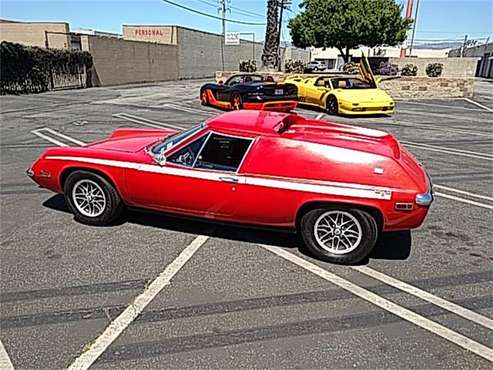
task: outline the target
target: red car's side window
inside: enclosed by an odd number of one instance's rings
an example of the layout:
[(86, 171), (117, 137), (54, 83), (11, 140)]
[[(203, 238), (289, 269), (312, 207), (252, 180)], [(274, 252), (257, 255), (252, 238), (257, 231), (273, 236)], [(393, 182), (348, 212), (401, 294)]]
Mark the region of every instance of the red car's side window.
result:
[(199, 168), (233, 172), (237, 171), (253, 140), (253, 139), (240, 138), (212, 133), (203, 148), (198, 157), (194, 167)]

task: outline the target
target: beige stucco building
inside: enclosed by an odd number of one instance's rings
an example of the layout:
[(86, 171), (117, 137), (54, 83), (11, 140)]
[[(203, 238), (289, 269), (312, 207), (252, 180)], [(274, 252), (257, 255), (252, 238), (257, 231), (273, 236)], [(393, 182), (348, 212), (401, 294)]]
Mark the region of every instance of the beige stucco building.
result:
[(71, 40), (69, 24), (65, 22), (24, 22), (5, 20), (0, 20), (0, 41), (6, 41), (19, 43), (30, 46), (57, 48), (71, 48)]

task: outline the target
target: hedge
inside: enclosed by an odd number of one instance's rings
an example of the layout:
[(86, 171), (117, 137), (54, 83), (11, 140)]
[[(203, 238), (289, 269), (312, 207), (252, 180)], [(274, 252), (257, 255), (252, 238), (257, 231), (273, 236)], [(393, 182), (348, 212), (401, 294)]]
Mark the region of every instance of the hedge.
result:
[(37, 47), (30, 47), (19, 44), (4, 41), (0, 45), (0, 94), (36, 93), (49, 90), (50, 86), (50, 79), (53, 73), (64, 74), (80, 74), (84, 66), (87, 70), (92, 67), (92, 57), (89, 52), (69, 49), (45, 49)]

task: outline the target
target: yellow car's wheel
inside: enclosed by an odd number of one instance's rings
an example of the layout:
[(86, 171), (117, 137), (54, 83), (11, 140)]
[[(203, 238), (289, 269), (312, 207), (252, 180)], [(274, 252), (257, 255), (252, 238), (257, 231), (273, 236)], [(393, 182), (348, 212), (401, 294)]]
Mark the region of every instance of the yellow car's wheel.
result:
[(329, 95), (326, 101), (326, 109), (329, 114), (337, 115), (338, 113), (338, 103), (337, 98), (333, 95)]

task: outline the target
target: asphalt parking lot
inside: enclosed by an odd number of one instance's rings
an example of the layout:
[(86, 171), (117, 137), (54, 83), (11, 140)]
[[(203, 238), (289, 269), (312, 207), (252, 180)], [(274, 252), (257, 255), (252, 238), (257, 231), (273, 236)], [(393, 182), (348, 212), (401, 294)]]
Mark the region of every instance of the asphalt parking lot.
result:
[(390, 131), (425, 165), (434, 182), (437, 198), (424, 225), (417, 231), (385, 234), (367, 262), (350, 268), (319, 262), (298, 249), (300, 242), (294, 235), (264, 230), (256, 230), (131, 210), (124, 221), (112, 227), (93, 227), (77, 224), (67, 210), (62, 197), (35, 186), (24, 172), (49, 145), (80, 145), (106, 137), (117, 127), (188, 127), (222, 112), (200, 106), (197, 94), (202, 81), (179, 81), (147, 85), (51, 92), (37, 95), (0, 97), (1, 169), (0, 189), (1, 205), (1, 326), (0, 365), (6, 366), (5, 350), (15, 368), (65, 368), (73, 364), (85, 368), (93, 363), (93, 368), (450, 368), (491, 369), (493, 356), (493, 305), (492, 292), (493, 236), (493, 83), (478, 81), (474, 99), (398, 101), (398, 113), (394, 117), (333, 118), (316, 111), (298, 108), (299, 114)]

